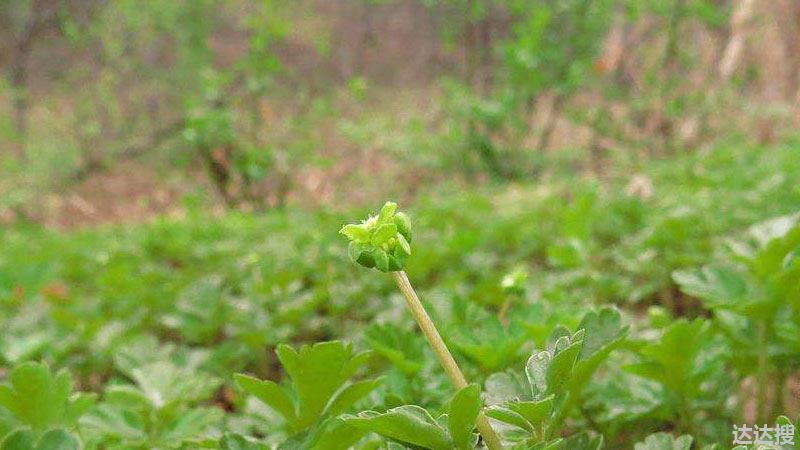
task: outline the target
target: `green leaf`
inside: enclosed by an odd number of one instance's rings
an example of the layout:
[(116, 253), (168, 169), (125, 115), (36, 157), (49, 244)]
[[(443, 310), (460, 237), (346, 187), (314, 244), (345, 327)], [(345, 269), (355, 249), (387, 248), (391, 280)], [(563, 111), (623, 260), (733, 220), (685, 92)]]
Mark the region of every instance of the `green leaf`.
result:
[(131, 376), (144, 396), (148, 399), (153, 408), (158, 409), (170, 407), (175, 404), (205, 400), (211, 396), (220, 384), (220, 381), (203, 372), (198, 372), (188, 367), (181, 367), (166, 361), (158, 361), (131, 370)]
[(406, 214), (402, 212), (397, 212), (394, 217), (394, 222), (397, 227), (398, 231), (407, 241), (410, 244), (412, 237), (411, 224), (411, 220)]
[(691, 436), (685, 435), (674, 439), (672, 435), (661, 432), (660, 433), (650, 434), (644, 441), (634, 445), (634, 450), (690, 450), (691, 446), (693, 440)]
[(347, 224), (340, 230), (340, 234), (342, 234), (352, 241), (359, 242), (369, 242), (370, 238), (370, 232), (364, 224)]
[(406, 405), (391, 409), (384, 413), (380, 413), (372, 411), (365, 411), (353, 416), (343, 416), (342, 420), (355, 427), (372, 432), (406, 445), (411, 445), (433, 450), (453, 450), (453, 444), (446, 432), (430, 415), (425, 409), (415, 405)]
[[(546, 392), (549, 394), (559, 394), (564, 386), (568, 383), (582, 346), (582, 341), (576, 340), (560, 351), (553, 356), (546, 371), (546, 384), (547, 388)], [(570, 342), (565, 338), (561, 338), (559, 342)]]
[(338, 392), (337, 392), (325, 411), (325, 415), (332, 416), (336, 416), (340, 414), (350, 407), (356, 402), (366, 396), (381, 384), (382, 380), (380, 377), (376, 379), (360, 381), (346, 386)]
[(553, 401), (555, 397), (551, 395), (540, 401), (526, 401), (510, 402), (508, 408), (521, 416), (530, 424), (534, 427), (540, 426), (552, 413), (554, 404)]
[(678, 271), (673, 272), (672, 277), (684, 293), (702, 299), (707, 306), (711, 308), (736, 306), (738, 302), (746, 298), (748, 294), (748, 288), (747, 281), (736, 272), (721, 268), (705, 267), (701, 269)]
[(377, 227), (372, 236), (371, 241), (372, 245), (380, 246), (388, 243), (390, 239), (394, 238), (397, 234), (397, 227), (392, 223), (384, 224)]
[(377, 248), (374, 252), (375, 267), (380, 270), (384, 272), (389, 272), (389, 258), (385, 251)]
[(562, 448), (565, 450), (602, 450), (604, 440), (602, 435), (593, 436), (586, 432), (581, 432), (567, 438), (562, 441)]
[(295, 404), (285, 390), (272, 381), (266, 380), (259, 380), (253, 377), (242, 374), (235, 374), (234, 378), (237, 383), (243, 390), (259, 399), (261, 401), (271, 407), (285, 418), (288, 422), (292, 422), (296, 419)]
[(40, 439), (36, 447), (36, 450), (78, 450), (81, 448), (81, 444), (78, 438), (72, 434), (62, 429), (54, 429), (46, 432)]
[(65, 371), (61, 371), (54, 375), (46, 364), (29, 362), (15, 367), (9, 374), (9, 383), (0, 385), (0, 406), (6, 408), (22, 423), (29, 426), (35, 431), (42, 431), (48, 428), (74, 425), (77, 420), (94, 402), (94, 395), (72, 395), (72, 381), (70, 375)]
[(588, 382), (601, 363), (606, 360), (612, 351), (624, 343), (628, 332), (628, 327), (621, 327), (621, 314), (614, 308), (604, 308), (597, 312), (591, 311), (586, 314), (577, 329), (584, 331), (583, 344), (571, 378), (568, 383), (568, 388), (578, 394)]
[(523, 416), (516, 412), (515, 412), (508, 408), (500, 406), (492, 406), (486, 410), (486, 416), (517, 427), (532, 433), (535, 431), (531, 423), (526, 420)]
[(80, 441), (77, 437), (63, 429), (51, 429), (46, 432), (37, 440), (36, 433), (29, 429), (19, 429), (6, 436), (0, 445), (0, 450), (81, 450), (81, 445)]
[(178, 446), (186, 442), (191, 439), (199, 437), (208, 429), (218, 425), (222, 420), (224, 415), (223, 411), (217, 408), (194, 408), (182, 414), (174, 421), (169, 423), (168, 430), (161, 436), (161, 441), (172, 446)]
[(366, 431), (352, 426), (337, 418), (333, 418), (327, 420), (312, 437), (308, 445), (309, 450), (350, 450), (366, 433)]
[(5, 437), (0, 445), (0, 450), (29, 450), (36, 449), (36, 444), (35, 435), (30, 429), (20, 429), (11, 433)]
[(525, 370), (526, 375), (534, 399), (543, 395), (548, 391), (547, 380), (547, 371), (551, 361), (552, 357), (551, 353), (547, 351), (541, 351), (531, 356), (526, 363)]
[(267, 445), (252, 441), (241, 435), (233, 433), (226, 433), (220, 440), (219, 444), (220, 450), (268, 450), (269, 448)]
[(378, 219), (379, 223), (385, 223), (389, 220), (394, 216), (397, 209), (397, 205), (395, 202), (387, 201), (382, 207), (379, 214)]
[(474, 436), (472, 432), (481, 409), (480, 388), (478, 385), (472, 384), (457, 392), (450, 402), (448, 413), (448, 429), (451, 437), (456, 447), (463, 450), (471, 450), (474, 446)]
[[(361, 365), (365, 363), (369, 353), (354, 354), (351, 346), (338, 341), (316, 343), (312, 346), (304, 345), (297, 351), (287, 345), (278, 345), (276, 352), (290, 379), (298, 400), (298, 414), (291, 428), (296, 432), (302, 430), (311, 425), (321, 418), (332, 398), (342, 387)], [(370, 384), (362, 384), (341, 401), (345, 402), (351, 400), (349, 396), (361, 393), (360, 389), (367, 389)]]
[(690, 394), (699, 387), (691, 381), (703, 345), (707, 342), (706, 337), (709, 328), (707, 323), (701, 319), (697, 319), (691, 322), (680, 318), (665, 329), (660, 341), (646, 345), (640, 351), (645, 358), (645, 362), (624, 367), (628, 371), (657, 381), (676, 392), (685, 392)]
[(407, 255), (411, 255), (411, 247), (409, 243), (403, 235), (404, 234), (397, 234), (396, 236), (400, 247), (405, 254)]

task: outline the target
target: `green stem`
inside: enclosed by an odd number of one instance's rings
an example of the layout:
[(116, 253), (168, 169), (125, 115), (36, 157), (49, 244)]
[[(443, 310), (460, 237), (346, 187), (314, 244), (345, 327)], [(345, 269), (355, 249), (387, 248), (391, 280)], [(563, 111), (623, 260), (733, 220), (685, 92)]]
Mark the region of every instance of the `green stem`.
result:
[[(467, 381), (418, 297), (405, 272), (399, 271), (391, 273), (405, 298), (412, 315), (432, 347), (448, 377), (457, 390), (462, 389), (468, 385)], [(478, 417), (476, 425), (489, 450), (502, 450), (503, 447), (499, 438), (491, 426), (486, 416), (481, 413)]]
[(773, 403), (772, 413), (772, 417), (776, 417), (780, 415), (785, 413), (785, 392), (786, 376), (785, 371), (779, 370), (777, 376), (777, 381), (776, 388), (775, 399)]
[(766, 423), (766, 418), (768, 378), (767, 331), (767, 325), (764, 321), (760, 321), (758, 330), (759, 339), (757, 367), (758, 401), (757, 413), (759, 423)]

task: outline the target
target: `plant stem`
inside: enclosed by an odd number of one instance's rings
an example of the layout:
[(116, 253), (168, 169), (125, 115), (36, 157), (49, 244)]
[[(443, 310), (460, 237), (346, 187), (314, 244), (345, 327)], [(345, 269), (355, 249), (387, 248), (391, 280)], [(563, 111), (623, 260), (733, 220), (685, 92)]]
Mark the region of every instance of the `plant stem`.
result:
[(759, 423), (766, 423), (767, 398), (768, 380), (768, 359), (767, 330), (767, 325), (763, 320), (759, 324), (759, 342), (757, 360), (757, 378), (758, 400), (757, 415)]
[[(391, 272), (406, 301), (408, 306), (415, 320), (431, 345), (448, 377), (457, 390), (462, 389), (468, 385), (467, 381), (418, 297), (405, 272), (401, 271)], [(490, 450), (503, 450), (503, 445), (484, 414), (480, 412), (476, 425), (487, 446)]]

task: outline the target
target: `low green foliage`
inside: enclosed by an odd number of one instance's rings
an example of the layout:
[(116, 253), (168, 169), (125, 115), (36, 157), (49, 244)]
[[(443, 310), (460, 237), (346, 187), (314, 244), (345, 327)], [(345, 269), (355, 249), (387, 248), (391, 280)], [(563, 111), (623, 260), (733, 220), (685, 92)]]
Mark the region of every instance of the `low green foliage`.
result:
[[(754, 408), (766, 424), (789, 423), (789, 387), (798, 370), (798, 226), (795, 214), (800, 195), (788, 174), (800, 173), (792, 147), (776, 147), (767, 159), (747, 149), (727, 147), (644, 166), (658, 194), (648, 199), (627, 195), (623, 175), (599, 182), (569, 177), (535, 186), (487, 187), (422, 196), (409, 211), (415, 222), (413, 253), (409, 220), (389, 202), (375, 218), (343, 228), (360, 264), (390, 272), (401, 268), (421, 287), (420, 298), (470, 386), (456, 390), (385, 274), (365, 272), (351, 264), (336, 229), (347, 220), (343, 212), (289, 209), (260, 215), (233, 213), (215, 219), (190, 210), (184, 219), (164, 219), (145, 225), (62, 233), (24, 226), (0, 229), (0, 440), (6, 448), (161, 449), (314, 449), (485, 448), (478, 424), (487, 415), (504, 448), (581, 450), (684, 447), (721, 450), (731, 448), (731, 425), (745, 423)], [(760, 396), (743, 386), (769, 386)]]

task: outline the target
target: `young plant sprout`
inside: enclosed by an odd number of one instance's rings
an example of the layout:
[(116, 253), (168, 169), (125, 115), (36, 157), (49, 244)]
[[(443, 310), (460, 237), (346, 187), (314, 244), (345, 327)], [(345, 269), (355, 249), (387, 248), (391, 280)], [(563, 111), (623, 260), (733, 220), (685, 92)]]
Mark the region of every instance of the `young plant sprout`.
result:
[[(404, 270), (406, 260), (411, 254), (411, 243), (412, 239), (410, 219), (403, 212), (397, 212), (397, 204), (393, 202), (386, 202), (377, 216), (372, 216), (358, 224), (347, 224), (339, 231), (350, 240), (348, 251), (352, 260), (365, 267), (391, 273), (404, 297), (412, 315), (436, 354), (444, 370), (457, 391), (466, 387), (468, 382), (445, 344), (433, 322), (420, 301)], [(503, 448), (499, 438), (484, 415), (479, 414), (476, 425), (485, 443), (490, 450), (497, 450)]]
[(505, 275), (501, 282), (501, 287), (506, 298), (500, 309), (498, 316), (499, 320), (504, 324), (507, 324), (508, 320), (507, 315), (514, 299), (523, 297), (525, 293), (528, 276), (527, 272), (524, 267), (518, 267), (513, 271)]

